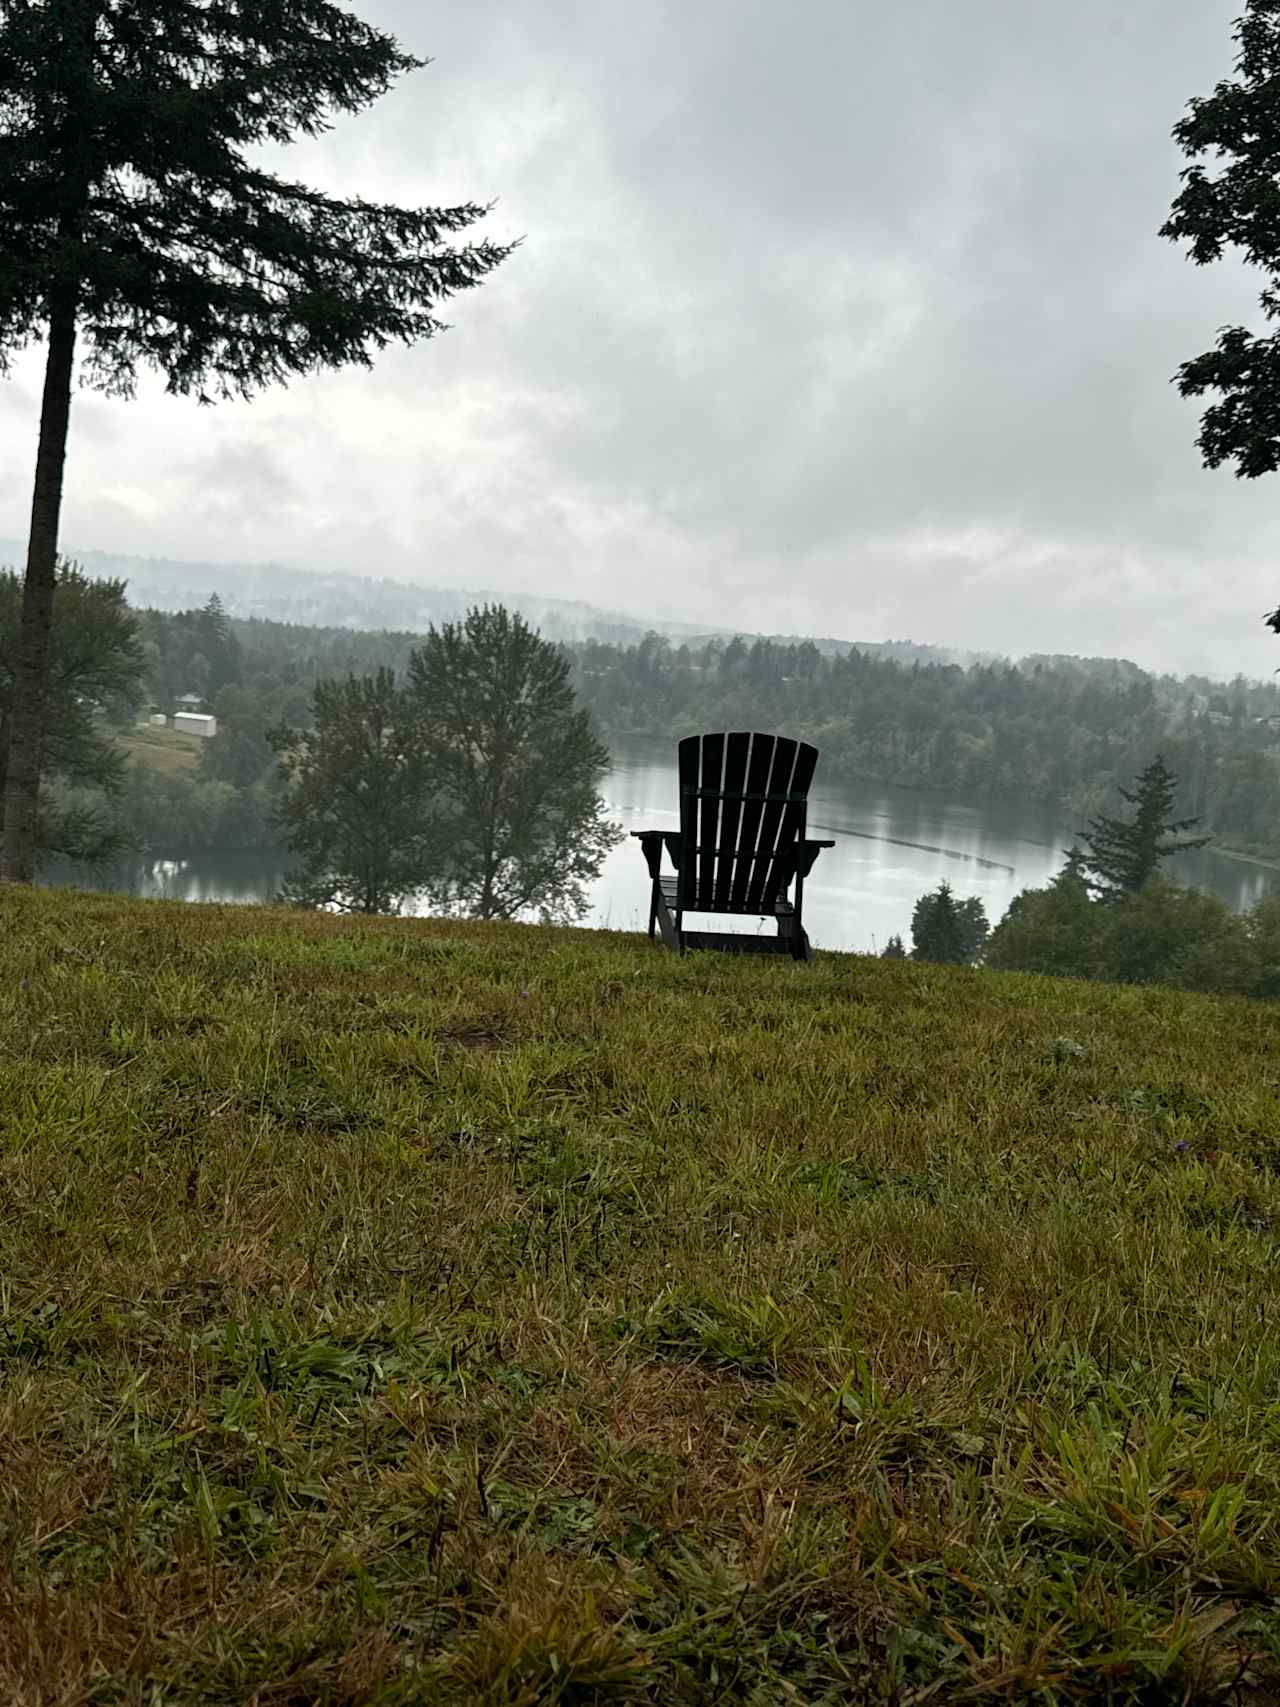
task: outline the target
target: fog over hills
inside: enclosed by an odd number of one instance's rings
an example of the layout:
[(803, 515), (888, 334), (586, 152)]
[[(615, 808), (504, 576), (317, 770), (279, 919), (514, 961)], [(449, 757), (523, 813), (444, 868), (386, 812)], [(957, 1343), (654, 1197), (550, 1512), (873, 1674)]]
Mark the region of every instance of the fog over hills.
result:
[[(747, 632), (637, 615), (583, 602), (533, 594), (431, 586), (385, 578), (373, 579), (346, 573), (304, 571), (277, 564), (184, 561), (69, 548), (64, 554), (94, 577), (124, 579), (131, 605), (170, 611), (201, 605), (216, 591), (229, 614), (311, 626), (408, 632), (425, 631), (430, 624), (459, 619), (470, 606), (498, 601), (519, 613), (551, 640), (563, 641), (599, 640), (623, 645), (638, 643), (647, 632), (657, 632), (676, 642), (695, 642)], [(769, 638), (811, 638), (823, 653), (844, 652), (855, 644), (862, 650), (913, 661), (967, 664), (997, 655), (905, 640), (873, 641), (794, 635)], [(18, 541), (0, 539), (0, 564), (21, 565), (26, 550)]]

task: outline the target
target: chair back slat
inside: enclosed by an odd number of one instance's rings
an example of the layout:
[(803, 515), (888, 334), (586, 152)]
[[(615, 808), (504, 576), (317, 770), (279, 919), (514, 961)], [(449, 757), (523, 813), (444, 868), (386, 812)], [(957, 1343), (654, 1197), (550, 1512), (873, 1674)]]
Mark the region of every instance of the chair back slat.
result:
[[(714, 893), (715, 867), (721, 844), (720, 821), (722, 803), (720, 797), (726, 736), (721, 733), (703, 736), (697, 787), (699, 792), (697, 819), (698, 823), (695, 889), (698, 896), (704, 898)], [(707, 903), (703, 898), (695, 904), (704, 908)]]
[(744, 804), (742, 797), (746, 787), (749, 756), (752, 737), (748, 732), (734, 732), (727, 736), (723, 785), (724, 798), (721, 813), (721, 848), (710, 905), (711, 910), (720, 912), (728, 910), (734, 876), (740, 854), (739, 833)]
[(741, 913), (747, 910), (747, 893), (752, 881), (761, 822), (768, 803), (761, 798), (769, 789), (774, 767), (775, 752), (780, 738), (757, 733), (752, 736), (747, 773), (746, 795), (739, 827), (738, 846), (729, 898), (730, 911)]
[(788, 742), (791, 752), (783, 751), (781, 741), (775, 756), (769, 791), (775, 796), (786, 795), (786, 799), (770, 801), (764, 808), (755, 864), (745, 903), (748, 912), (769, 911), (794, 875), (797, 845), (805, 836), (807, 813), (807, 794), (816, 766), (817, 750), (806, 744)]
[(743, 902), (746, 912), (759, 912), (772, 905), (773, 898), (768, 889), (768, 881), (773, 870), (786, 799), (795, 762), (797, 743), (778, 739), (774, 743), (770, 774), (765, 788), (771, 797), (762, 806), (753, 859)]
[(697, 891), (697, 855), (692, 852), (700, 840), (699, 804), (698, 791), (701, 782), (702, 736), (693, 736), (681, 740), (678, 745), (680, 832), (684, 849), (692, 850), (683, 860), (680, 868), (678, 903), (682, 908), (691, 906)]

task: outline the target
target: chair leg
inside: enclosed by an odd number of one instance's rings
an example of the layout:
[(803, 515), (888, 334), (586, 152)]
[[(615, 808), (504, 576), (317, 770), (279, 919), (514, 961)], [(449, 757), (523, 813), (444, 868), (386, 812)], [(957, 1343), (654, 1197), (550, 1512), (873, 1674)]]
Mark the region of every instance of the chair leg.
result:
[(648, 925), (648, 934), (651, 940), (656, 934), (658, 914), (658, 897), (659, 891), (657, 882), (654, 882), (651, 892), (651, 901)]
[(680, 950), (683, 945), (678, 912), (675, 920), (660, 889), (656, 884), (653, 895), (653, 906), (659, 931), (666, 946), (673, 950)]

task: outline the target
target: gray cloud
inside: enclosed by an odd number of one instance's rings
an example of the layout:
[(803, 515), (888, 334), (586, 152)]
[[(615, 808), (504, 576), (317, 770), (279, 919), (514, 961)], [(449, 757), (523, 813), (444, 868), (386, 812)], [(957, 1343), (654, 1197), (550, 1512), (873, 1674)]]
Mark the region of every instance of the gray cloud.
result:
[[(1177, 398), (1169, 376), (1228, 320), (1252, 318), (1259, 281), (1229, 264), (1199, 271), (1157, 236), (1183, 164), (1167, 134), (1187, 101), (1230, 70), (1235, 0), (1185, 7), (1108, 1), (928, 0), (890, 9), (862, 0), (653, 0), (644, 7), (529, 0), (520, 9), (452, 0), (428, 13), (407, 0), (363, 0), (362, 11), (435, 60), (370, 112), (273, 163), (337, 190), (418, 202), (499, 198), (488, 228), (525, 244), (485, 286), (445, 309), (455, 329), (427, 345), (238, 405), (203, 412), (147, 383), (134, 404), (80, 394), (68, 470), (67, 542), (129, 552), (284, 561), (573, 596), (671, 617), (1006, 649), (1124, 653), (1152, 666), (1269, 673), (1280, 652), (1257, 618), (1280, 598), (1280, 483), (1243, 483), (1199, 468), (1196, 407)], [(21, 532), (40, 375), (32, 355), (3, 391), (0, 535)]]

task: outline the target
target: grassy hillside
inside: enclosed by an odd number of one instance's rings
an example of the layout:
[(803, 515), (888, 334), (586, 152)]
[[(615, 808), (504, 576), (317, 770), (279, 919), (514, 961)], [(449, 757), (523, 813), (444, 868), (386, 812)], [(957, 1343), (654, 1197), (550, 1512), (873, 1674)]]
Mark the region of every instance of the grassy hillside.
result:
[(129, 756), (148, 768), (164, 774), (196, 770), (204, 737), (167, 727), (152, 726), (148, 721), (141, 721), (126, 733), (117, 737), (117, 743)]
[(0, 894), (0, 1692), (5, 1703), (817, 1702), (1116, 1701), (1275, 1700), (1280, 1686), (1280, 1055), (1280, 1009), (1231, 1001), (823, 954), (812, 966), (667, 955), (635, 937), (428, 921), (367, 923), (255, 910), (13, 891)]

